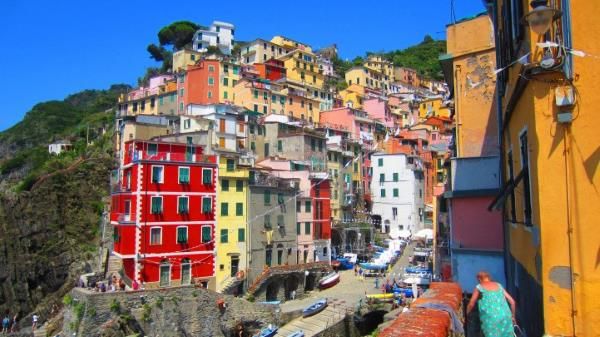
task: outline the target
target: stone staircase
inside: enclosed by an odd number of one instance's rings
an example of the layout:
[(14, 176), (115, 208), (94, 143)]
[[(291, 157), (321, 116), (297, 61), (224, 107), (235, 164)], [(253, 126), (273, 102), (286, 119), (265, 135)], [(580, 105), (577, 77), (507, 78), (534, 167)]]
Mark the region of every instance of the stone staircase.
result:
[(111, 254), (109, 256), (107, 264), (108, 264), (107, 269), (106, 277), (110, 277), (112, 275), (116, 274), (120, 274), (121, 271), (123, 267), (122, 262), (122, 260), (116, 256)]
[(321, 312), (315, 315), (306, 318), (300, 317), (293, 320), (287, 324), (279, 328), (278, 333), (274, 336), (281, 337), (286, 337), (299, 330), (303, 331), (306, 337), (310, 337), (315, 336), (332, 326), (344, 320), (348, 311), (343, 300), (337, 300), (329, 300), (328, 306)]
[(47, 329), (46, 324), (44, 324), (34, 331), (33, 336), (36, 337), (47, 337)]

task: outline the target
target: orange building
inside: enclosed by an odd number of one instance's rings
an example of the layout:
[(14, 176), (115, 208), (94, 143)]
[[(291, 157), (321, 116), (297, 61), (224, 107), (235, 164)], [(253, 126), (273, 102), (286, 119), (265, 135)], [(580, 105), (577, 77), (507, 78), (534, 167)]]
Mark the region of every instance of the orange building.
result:
[[(219, 84), (220, 60), (201, 60), (195, 65), (188, 66), (186, 74), (180, 75), (178, 99), (179, 107), (179, 112), (182, 113), (189, 104), (201, 104), (203, 105), (219, 103)], [(183, 81), (183, 86), (180, 85)]]

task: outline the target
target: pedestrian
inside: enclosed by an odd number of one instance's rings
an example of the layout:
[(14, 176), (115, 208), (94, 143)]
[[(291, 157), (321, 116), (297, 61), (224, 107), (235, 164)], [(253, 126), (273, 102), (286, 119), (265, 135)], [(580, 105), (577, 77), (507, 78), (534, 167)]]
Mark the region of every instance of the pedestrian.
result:
[(8, 310), (2, 320), (2, 333), (5, 334), (9, 332), (9, 328), (10, 320)]
[(356, 264), (354, 267), (354, 272), (356, 278), (358, 275), (358, 267)]
[(136, 291), (139, 289), (139, 284), (135, 278), (132, 282), (132, 288), (135, 292)]
[(291, 295), (291, 299), (294, 300), (295, 300), (296, 294), (296, 290), (292, 290)]
[(18, 313), (16, 313), (13, 317), (10, 332), (17, 332), (18, 328)]
[(378, 289), (379, 287), (379, 275), (376, 275), (374, 282), (375, 284), (375, 288)]
[(467, 315), (471, 312), (476, 304), (478, 305), (480, 322), (483, 334), (487, 337), (509, 337), (514, 336), (515, 310), (515, 301), (503, 288), (499, 283), (493, 282), (488, 272), (480, 271), (476, 277), (479, 282), (473, 291), (470, 301), (467, 307)]
[(35, 330), (37, 327), (38, 322), (39, 318), (39, 316), (35, 313), (33, 313), (32, 318), (32, 331), (36, 331)]
[(101, 281), (99, 288), (100, 292), (104, 293), (105, 291), (106, 293), (107, 288), (106, 290), (106, 286), (103, 281), (102, 283)]
[(361, 268), (360, 267), (358, 271), (359, 275), (359, 279), (361, 280), (361, 282), (364, 280), (363, 275), (363, 269)]

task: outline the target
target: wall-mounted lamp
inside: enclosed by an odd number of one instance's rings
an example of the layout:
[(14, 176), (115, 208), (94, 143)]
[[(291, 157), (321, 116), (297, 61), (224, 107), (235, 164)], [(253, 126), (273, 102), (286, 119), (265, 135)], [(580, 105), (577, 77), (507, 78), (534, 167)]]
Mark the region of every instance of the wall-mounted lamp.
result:
[(529, 25), (530, 29), (538, 35), (542, 35), (546, 33), (550, 28), (552, 23), (556, 20), (562, 16), (562, 11), (547, 6), (547, 0), (531, 0), (530, 5), (533, 9), (529, 13), (524, 16), (523, 21)]

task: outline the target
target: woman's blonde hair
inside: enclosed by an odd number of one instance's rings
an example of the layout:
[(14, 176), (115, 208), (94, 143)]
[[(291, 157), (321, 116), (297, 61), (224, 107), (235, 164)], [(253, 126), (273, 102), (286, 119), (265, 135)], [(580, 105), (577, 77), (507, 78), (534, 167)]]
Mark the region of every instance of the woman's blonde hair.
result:
[(492, 279), (489, 273), (485, 271), (481, 271), (477, 273), (477, 278), (478, 280), (482, 280), (487, 279), (491, 281)]

